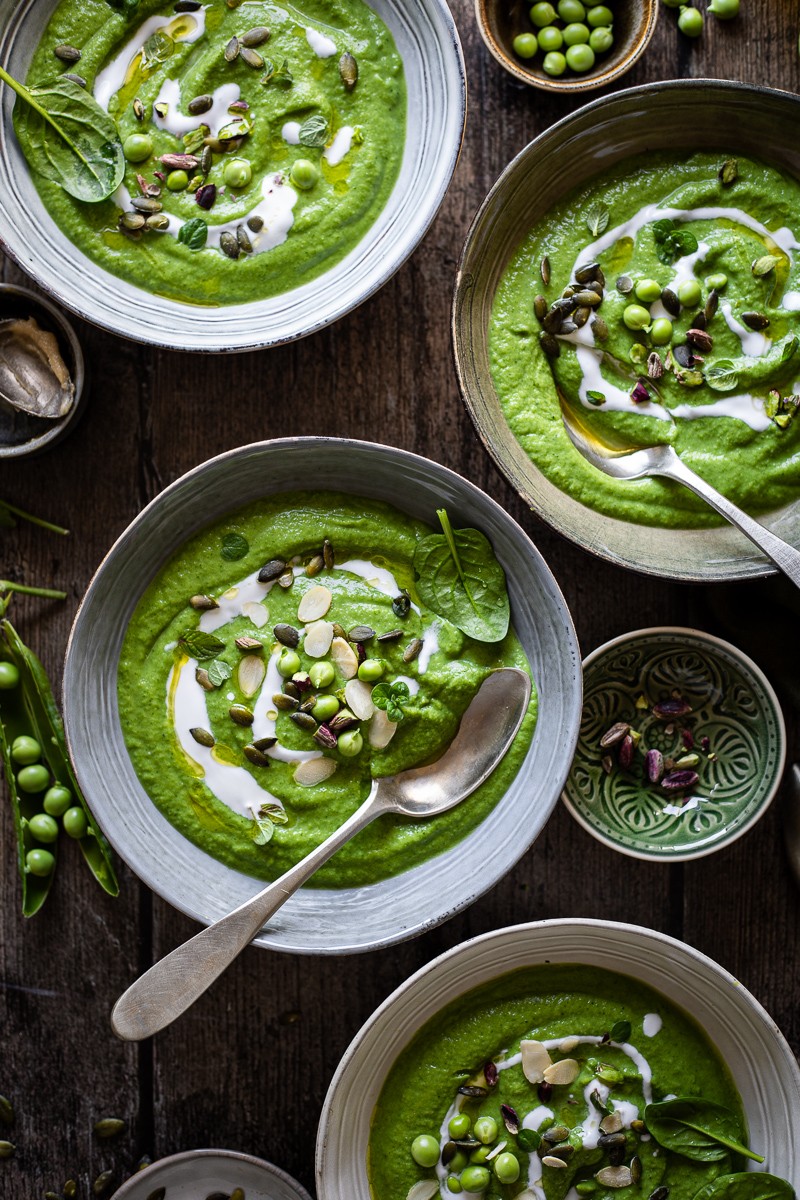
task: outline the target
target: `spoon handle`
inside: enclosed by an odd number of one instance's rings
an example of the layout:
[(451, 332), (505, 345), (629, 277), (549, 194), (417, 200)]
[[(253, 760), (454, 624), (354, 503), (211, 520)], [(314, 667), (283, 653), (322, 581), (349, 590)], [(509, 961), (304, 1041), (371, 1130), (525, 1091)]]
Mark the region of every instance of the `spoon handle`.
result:
[(669, 463), (659, 468), (658, 473), (681, 482), (701, 497), (732, 524), (741, 530), (783, 572), (791, 579), (794, 584), (800, 587), (800, 552), (737, 507), (684, 464), (678, 456), (670, 456)]
[(390, 808), (377, 785), (373, 785), (370, 795), (347, 821), (296, 865), (241, 906), (206, 928), (162, 958), (128, 988), (115, 1004), (111, 1016), (112, 1029), (122, 1040), (137, 1041), (152, 1035), (169, 1025), (193, 1004), (251, 941), (262, 927), (297, 889), (346, 842), (378, 816)]

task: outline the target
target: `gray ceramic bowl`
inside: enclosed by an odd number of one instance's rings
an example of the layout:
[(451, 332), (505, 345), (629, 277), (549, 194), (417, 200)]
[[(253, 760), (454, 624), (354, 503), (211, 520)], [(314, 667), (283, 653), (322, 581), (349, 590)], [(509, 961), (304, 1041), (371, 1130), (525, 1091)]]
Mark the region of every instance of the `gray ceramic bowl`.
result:
[[(800, 177), (800, 147), (794, 134), (800, 117), (800, 97), (725, 81), (687, 80), (646, 85), (598, 100), (557, 123), (530, 144), (509, 164), (486, 198), (469, 231), (459, 265), (454, 297), (453, 334), (457, 370), (464, 399), (480, 436), (502, 471), (534, 510), (560, 532), (585, 549), (617, 564), (679, 581), (722, 581), (774, 574), (775, 569), (741, 533), (728, 526), (705, 530), (669, 529), (636, 525), (597, 513), (559, 490), (542, 474), (512, 434), (502, 411), (489, 369), (488, 330), (492, 306), (500, 278), (525, 233), (567, 193), (621, 159), (647, 151), (667, 149), (686, 151), (686, 130), (691, 128), (691, 150), (721, 149), (765, 159)], [(771, 530), (794, 546), (800, 547), (800, 501), (760, 518)]]
[(187, 1151), (156, 1161), (127, 1180), (114, 1194), (112, 1200), (148, 1200), (162, 1187), (166, 1189), (166, 1200), (196, 1200), (218, 1192), (227, 1196), (237, 1187), (244, 1189), (246, 1200), (310, 1200), (308, 1193), (290, 1176), (270, 1163), (252, 1156), (229, 1150), (204, 1149)]
[(796, 1135), (796, 1115), (800, 1101), (800, 1070), (788, 1044), (761, 1005), (726, 970), (684, 943), (651, 930), (629, 924), (577, 919), (545, 921), (501, 929), (464, 943), (431, 962), (402, 984), (372, 1015), (350, 1044), (329, 1087), (318, 1130), (316, 1165), (318, 1200), (372, 1200), (366, 1176), (366, 1158), (372, 1114), (389, 1070), (422, 1025), (453, 1000), (507, 972), (544, 962), (585, 964), (629, 975), (656, 989), (693, 1016), (724, 1058), (742, 1099), (750, 1130), (750, 1143), (766, 1156), (765, 1169), (800, 1187), (800, 1150)]
[(383, 500), (428, 523), (437, 507), (446, 506), (454, 524), (480, 528), (489, 538), (507, 574), (513, 621), (539, 691), (540, 715), (532, 745), (512, 786), (484, 822), (452, 849), (407, 872), (367, 887), (336, 889), (302, 888), (257, 936), (257, 945), (300, 953), (347, 953), (401, 941), (437, 924), (475, 900), (509, 871), (540, 831), (556, 803), (570, 765), (577, 736), (581, 703), (580, 655), (567, 606), (546, 564), (522, 530), (495, 502), (466, 480), (432, 461), (389, 447), (347, 440), (298, 438), (256, 444), (228, 452), (197, 467), (162, 492), (122, 534), (96, 573), (76, 617), (67, 651), (64, 682), (64, 712), (68, 741), (81, 786), (106, 836), (135, 873), (163, 898), (200, 922), (211, 923), (256, 893), (260, 882), (228, 868), (182, 837), (151, 802), (135, 774), (123, 742), (117, 706), (117, 662), (129, 619), (149, 581), (194, 531), (255, 498), (304, 487), (310, 479), (318, 489), (342, 490), (342, 480), (358, 479), (357, 494)]
[[(62, 233), (41, 202), (12, 129), (13, 93), (5, 86), (0, 96), (0, 236), (4, 248), (42, 288), (87, 320), (126, 337), (164, 347), (198, 351), (239, 351), (284, 343), (320, 329), (361, 304), (395, 273), (421, 240), (440, 207), (457, 162), (465, 122), (466, 90), (463, 58), (456, 29), (445, 0), (370, 0), (371, 5), (391, 30), (404, 64), (408, 98), (406, 144), (399, 177), (384, 210), (359, 244), (324, 275), (303, 286), (273, 298), (232, 306), (206, 307), (184, 304), (143, 291), (93, 264)], [(24, 79), (37, 42), (58, 0), (0, 0), (0, 60), (14, 77)]]

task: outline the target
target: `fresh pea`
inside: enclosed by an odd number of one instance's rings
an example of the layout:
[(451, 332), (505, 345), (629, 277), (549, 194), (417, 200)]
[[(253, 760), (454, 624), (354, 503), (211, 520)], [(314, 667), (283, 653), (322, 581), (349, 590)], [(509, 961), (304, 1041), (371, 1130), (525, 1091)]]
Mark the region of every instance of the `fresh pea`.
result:
[(358, 730), (348, 730), (339, 737), (337, 747), (341, 754), (345, 757), (354, 757), (359, 754), (363, 747), (363, 738), (361, 734)]
[(558, 7), (558, 15), (564, 23), (579, 22), (584, 21), (586, 14), (586, 8), (581, 0), (559, 0)]
[(509, 1152), (503, 1152), (498, 1155), (494, 1161), (494, 1171), (499, 1183), (506, 1185), (516, 1182), (520, 1174), (520, 1164), (515, 1155)]
[(636, 298), (647, 304), (653, 303), (660, 298), (662, 290), (657, 281), (649, 278), (641, 279), (635, 286), (634, 291)]
[(0, 690), (11, 690), (17, 687), (20, 678), (18, 669), (10, 662), (4, 661), (0, 663)]
[(56, 841), (58, 837), (59, 829), (58, 824), (53, 817), (45, 813), (39, 813), (32, 817), (28, 823), (28, 827), (33, 837), (39, 842), (46, 844), (50, 844)]
[(551, 52), (546, 55), (542, 63), (543, 71), (552, 77), (557, 77), (563, 75), (566, 69), (567, 61), (564, 55), (558, 52)]
[(566, 26), (563, 31), (563, 40), (565, 45), (571, 46), (589, 43), (590, 31), (587, 25), (582, 23), (573, 23)]
[(319, 168), (311, 161), (304, 158), (296, 160), (291, 169), (290, 174), (290, 182), (295, 186), (302, 190), (310, 190), (315, 186), (320, 176)]
[(438, 1140), (431, 1135), (420, 1134), (411, 1142), (411, 1153), (414, 1160), (418, 1165), (427, 1168), (432, 1167), (439, 1161), (440, 1149)]
[(375, 682), (381, 678), (385, 671), (385, 665), (381, 659), (367, 658), (364, 662), (359, 665), (357, 673), (360, 680), (367, 682)]
[(129, 162), (138, 164), (143, 162), (150, 157), (153, 151), (153, 144), (151, 138), (145, 134), (134, 133), (130, 135), (124, 140), (122, 148), (125, 157)]
[(623, 312), (623, 321), (627, 328), (633, 331), (638, 331), (644, 329), (649, 325), (651, 320), (649, 311), (640, 305), (631, 304), (627, 306)]
[(692, 7), (682, 6), (678, 19), (678, 27), (685, 36), (692, 38), (696, 38), (702, 35), (704, 23), (702, 13)]
[(223, 180), (226, 185), (236, 190), (247, 187), (252, 179), (252, 166), (246, 159), (234, 158), (227, 162), (223, 170)]
[(478, 1141), (486, 1145), (490, 1144), (496, 1140), (498, 1132), (498, 1125), (494, 1118), (488, 1116), (478, 1117), (473, 1126), (473, 1132)]
[(82, 808), (74, 806), (64, 813), (62, 820), (65, 831), (69, 837), (76, 839), (82, 838), (86, 836), (88, 825), (87, 817)]
[(189, 179), (188, 173), (183, 170), (173, 170), (166, 176), (166, 185), (169, 190), (175, 192), (183, 191), (188, 187)]
[(465, 1113), (458, 1113), (451, 1118), (448, 1124), (448, 1132), (451, 1138), (457, 1140), (465, 1138), (469, 1134), (471, 1127), (471, 1121), (469, 1116)]
[(706, 277), (704, 283), (709, 290), (713, 289), (720, 290), (724, 289), (728, 282), (728, 278), (725, 273), (719, 272), (721, 273), (712, 274)]
[(41, 878), (51, 876), (55, 867), (55, 857), (50, 851), (38, 849), (30, 850), (26, 855), (25, 862), (26, 870), (35, 876)]
[(299, 655), (294, 650), (284, 649), (280, 655), (277, 664), (277, 669), (281, 676), (287, 679), (299, 671), (301, 663)]
[(568, 66), (577, 73), (585, 73), (591, 70), (595, 64), (595, 56), (593, 51), (588, 44), (574, 44), (569, 47), (566, 52), (566, 61)]
[(590, 8), (586, 18), (587, 24), (593, 28), (611, 26), (613, 22), (613, 13), (606, 5), (595, 5)]
[(48, 768), (41, 764), (24, 766), (17, 774), (17, 784), (21, 791), (30, 794), (36, 794), (45, 790), (50, 782), (50, 774)]
[(469, 1161), (471, 1165), (481, 1165), (485, 1163), (491, 1151), (490, 1145), (482, 1145), (470, 1152)]
[(539, 49), (546, 53), (558, 51), (562, 48), (564, 39), (562, 31), (558, 28), (553, 26), (539, 30), (538, 41)]
[(740, 0), (713, 0), (709, 3), (707, 11), (719, 19), (724, 20), (734, 19), (739, 14)]
[(43, 799), (43, 807), (45, 812), (51, 816), (56, 817), (62, 816), (72, 804), (73, 799), (72, 794), (69, 789), (56, 784), (49, 788), (46, 792)]
[(538, 50), (538, 42), (535, 34), (531, 33), (524, 33), (516, 36), (513, 40), (512, 44), (514, 51), (520, 58), (527, 59), (533, 58), (536, 54)]
[(30, 765), (36, 763), (41, 759), (42, 751), (39, 742), (34, 738), (28, 735), (21, 735), (15, 738), (11, 746), (11, 760), (21, 765)]
[(556, 18), (556, 11), (551, 3), (536, 3), (531, 8), (529, 14), (531, 22), (536, 26), (542, 28), (550, 26)]
[(455, 1175), (449, 1175), (446, 1182), (448, 1191), (454, 1194), (459, 1194), (463, 1192), (463, 1188), (459, 1178)]
[(612, 47), (614, 39), (611, 30), (605, 27), (601, 27), (592, 30), (589, 40), (589, 47), (597, 54), (606, 52)]
[(311, 711), (312, 716), (319, 722), (324, 722), (329, 720), (336, 715), (340, 708), (340, 703), (334, 695), (326, 694), (318, 697)]
[(309, 668), (309, 677), (314, 687), (318, 689), (322, 689), (331, 685), (335, 678), (335, 670), (331, 662), (325, 661), (317, 661)]
[(687, 307), (693, 307), (699, 304), (701, 299), (702, 293), (700, 285), (697, 280), (689, 280), (679, 286), (678, 291), (678, 298), (681, 304)]
[(448, 1165), (450, 1170), (457, 1174), (464, 1170), (469, 1164), (469, 1158), (465, 1151), (459, 1149), (453, 1156)]
[(470, 1193), (477, 1193), (482, 1192), (488, 1187), (491, 1177), (490, 1172), (486, 1167), (480, 1166), (469, 1166), (462, 1173), (460, 1179), (461, 1184), (464, 1191)]
[(661, 346), (669, 344), (672, 339), (673, 329), (672, 322), (666, 318), (659, 318), (653, 322), (650, 331), (650, 339), (654, 345)]

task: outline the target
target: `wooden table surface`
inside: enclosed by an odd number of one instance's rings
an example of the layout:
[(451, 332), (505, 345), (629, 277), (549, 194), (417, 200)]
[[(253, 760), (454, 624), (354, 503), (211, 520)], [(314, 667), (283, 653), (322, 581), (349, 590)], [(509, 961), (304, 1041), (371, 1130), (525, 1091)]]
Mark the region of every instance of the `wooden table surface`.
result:
[[(75, 1177), (82, 1197), (105, 1168), (121, 1183), (144, 1153), (154, 1158), (188, 1148), (214, 1146), (251, 1152), (284, 1167), (313, 1192), (315, 1130), (328, 1083), (345, 1047), (374, 1008), (415, 969), (466, 938), (511, 923), (553, 917), (607, 918), (641, 923), (685, 940), (732, 971), (770, 1011), (796, 1051), (800, 1050), (798, 891), (784, 852), (779, 805), (733, 847), (689, 865), (662, 866), (635, 861), (600, 847), (559, 805), (538, 841), (509, 875), (475, 906), (424, 937), (386, 951), (339, 959), (315, 959), (249, 949), (181, 1022), (143, 1046), (122, 1045), (109, 1030), (111, 1003), (139, 972), (198, 928), (147, 891), (121, 863), (121, 897), (112, 901), (90, 878), (74, 845), (64, 846), (53, 891), (43, 912), (30, 922), (21, 918), (11, 813), (0, 806), (0, 1091), (15, 1102), (17, 1156), (0, 1164), (0, 1193), (9, 1200), (34, 1200)], [(467, 60), (471, 106), (463, 154), (440, 215), (411, 261), (370, 302), (326, 331), (281, 349), (212, 359), (155, 351), (80, 324), (92, 376), (91, 404), (76, 433), (43, 457), (3, 468), (0, 497), (69, 525), (72, 535), (64, 540), (29, 526), (2, 532), (2, 576), (66, 589), (67, 603), (16, 600), (13, 619), (58, 681), (69, 625), (91, 574), (116, 536), (158, 491), (192, 466), (230, 447), (272, 436), (320, 434), (379, 440), (435, 458), (481, 485), (523, 525), (544, 555), (567, 598), (584, 653), (623, 631), (655, 624), (692, 625), (733, 639), (760, 662), (781, 694), (789, 731), (789, 761), (798, 755), (800, 628), (797, 593), (781, 580), (710, 588), (676, 586), (605, 565), (565, 542), (526, 510), (481, 447), (459, 397), (451, 359), (449, 315), (455, 264), (470, 218), (504, 165), (531, 139), (578, 104), (519, 86), (490, 58), (479, 38), (469, 0), (456, 0), (455, 13)], [(797, 0), (742, 0), (742, 16), (731, 24), (708, 19), (702, 41), (691, 43), (677, 32), (674, 12), (662, 9), (651, 49), (622, 82), (629, 86), (669, 77), (714, 76), (799, 90)], [(129, 1129), (111, 1143), (92, 1137), (93, 1122), (108, 1115), (125, 1117)], [(6, 262), (4, 279), (25, 283), (22, 273)]]

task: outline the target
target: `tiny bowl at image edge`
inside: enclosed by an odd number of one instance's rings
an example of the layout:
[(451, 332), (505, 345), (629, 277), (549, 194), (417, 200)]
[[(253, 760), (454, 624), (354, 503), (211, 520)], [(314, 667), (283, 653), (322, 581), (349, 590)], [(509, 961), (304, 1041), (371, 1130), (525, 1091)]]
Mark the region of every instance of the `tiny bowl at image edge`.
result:
[[(66, 654), (63, 701), (67, 739), (79, 782), (100, 826), (114, 848), (143, 882), (174, 906), (201, 923), (210, 924), (252, 897), (265, 884), (222, 864), (182, 836), (150, 800), (135, 773), (124, 742), (118, 710), (117, 671), (122, 642), (138, 600), (156, 574), (193, 533), (252, 500), (302, 488), (311, 479), (315, 490), (342, 491), (342, 480), (360, 480), (348, 493), (383, 501), (430, 526), (437, 508), (445, 506), (455, 527), (478, 527), (488, 538), (507, 575), (513, 627), (527, 656), (539, 698), (539, 714), (533, 740), (512, 784), (484, 821), (448, 850), (403, 873), (360, 888), (301, 888), (260, 932), (253, 944), (298, 953), (349, 953), (388, 945), (415, 936), (466, 907), (501, 879), (535, 840), (557, 803), (572, 760), (580, 720), (582, 675), (578, 645), (569, 611), (550, 570), (525, 533), (494, 500), (460, 476), (433, 461), (392, 447), (343, 439), (308, 437), (257, 443), (224, 453), (185, 474), (156, 497), (118, 538), (93, 577), (75, 619)], [(236, 481), (235, 503), (231, 503), (231, 479)]]
[[(780, 705), (773, 688), (758, 666), (738, 648), (701, 630), (676, 627), (659, 627), (628, 632), (600, 646), (584, 659), (584, 705), (578, 745), (562, 798), (574, 818), (604, 845), (633, 857), (655, 862), (684, 862), (730, 846), (766, 813), (780, 786), (786, 759), (786, 730)], [(700, 760), (695, 769), (701, 777), (679, 813), (666, 810), (671, 796), (643, 779), (644, 749), (655, 748), (675, 759), (694, 752)], [(630, 772), (623, 772), (616, 762), (616, 749), (600, 750), (599, 739), (617, 722), (628, 723), (643, 735)], [(658, 721), (649, 707), (678, 691), (694, 709), (682, 720)], [(690, 730), (689, 746), (682, 744), (682, 726)], [(608, 774), (600, 761), (607, 754), (612, 765)], [(643, 695), (649, 703), (638, 710), (636, 702)], [(709, 739), (707, 751), (702, 748), (703, 736)]]
[(475, 0), (475, 16), (480, 34), (487, 48), (497, 62), (516, 79), (533, 87), (556, 94), (581, 96), (615, 82), (633, 67), (646, 50), (654, 34), (658, 17), (659, 0), (641, 0), (637, 3), (618, 5), (613, 24), (614, 43), (609, 51), (598, 56), (593, 69), (585, 73), (568, 72), (558, 77), (550, 76), (541, 68), (540, 51), (534, 59), (523, 59), (514, 52), (512, 43), (517, 33), (538, 32), (528, 19), (527, 15), (533, 1), (515, 0), (510, 5), (502, 0)]
[[(14, 92), (0, 84), (0, 245), (47, 293), (84, 319), (128, 339), (165, 348), (203, 352), (241, 351), (283, 344), (322, 329), (364, 302), (389, 280), (418, 246), (441, 206), (459, 157), (466, 116), (466, 76), (459, 35), (445, 0), (417, 0), (410, 6), (399, 0), (370, 0), (369, 4), (390, 29), (403, 62), (407, 91), (407, 128), (420, 136), (407, 136), (398, 179), (382, 211), (360, 242), (339, 262), (315, 280), (270, 298), (234, 305), (208, 306), (186, 304), (138, 287), (96, 265), (71, 242), (44, 207), (11, 126)], [(0, 0), (0, 61), (15, 78), (24, 80), (42, 32), (59, 0)]]
[(324, 1103), (317, 1136), (316, 1175), (318, 1200), (372, 1200), (367, 1174), (367, 1151), (374, 1108), (391, 1068), (426, 1022), (457, 998), (511, 971), (546, 963), (581, 964), (630, 976), (654, 989), (692, 1016), (721, 1055), (741, 1096), (752, 1144), (765, 1156), (764, 1169), (800, 1188), (800, 1150), (796, 1135), (796, 1115), (800, 1108), (800, 1067), (777, 1025), (753, 996), (719, 964), (681, 941), (647, 928), (602, 920), (554, 919), (495, 930), (456, 946), (420, 969), (393, 992), (367, 1020), (348, 1047), (334, 1075)]
[(166, 1189), (165, 1199), (194, 1196), (205, 1197), (211, 1193), (228, 1196), (238, 1187), (243, 1189), (246, 1200), (311, 1200), (305, 1189), (287, 1173), (267, 1161), (237, 1151), (214, 1149), (197, 1149), (182, 1152), (157, 1160), (138, 1171), (115, 1191), (110, 1200), (151, 1200), (162, 1188)]
[[(538, 468), (509, 429), (492, 377), (489, 352), (489, 325), (496, 292), (505, 269), (527, 231), (572, 189), (589, 181), (617, 162), (646, 151), (675, 150), (685, 154), (685, 128), (692, 127), (692, 149), (751, 154), (756, 159), (776, 163), (800, 179), (800, 147), (794, 135), (800, 115), (800, 96), (728, 81), (699, 79), (652, 83), (596, 100), (553, 125), (521, 151), (504, 170), (484, 200), (467, 234), (457, 271), (452, 312), (453, 346), (461, 393), (479, 436), (498, 466), (533, 511), (576, 545), (613, 564), (680, 582), (723, 582), (771, 575), (777, 570), (740, 531), (726, 524), (704, 529), (673, 528), (636, 524), (597, 512), (557, 488)], [(800, 500), (757, 518), (789, 544), (800, 548)]]

